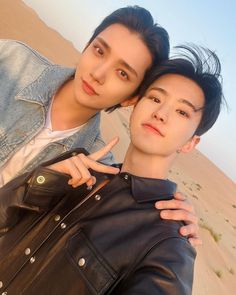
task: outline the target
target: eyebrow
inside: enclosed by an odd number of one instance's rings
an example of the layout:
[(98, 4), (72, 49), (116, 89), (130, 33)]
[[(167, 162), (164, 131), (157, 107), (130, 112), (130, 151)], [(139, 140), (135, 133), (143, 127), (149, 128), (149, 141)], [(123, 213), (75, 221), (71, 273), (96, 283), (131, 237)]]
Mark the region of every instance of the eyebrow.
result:
[(100, 37), (95, 38), (100, 41), (102, 44), (107, 50), (111, 50), (111, 49), (107, 42), (105, 42), (105, 40)]
[(185, 99), (179, 99), (178, 101), (187, 105), (192, 108), (194, 112), (196, 112), (201, 109), (200, 107), (200, 109), (195, 107), (191, 102)]
[[(128, 70), (132, 73), (137, 77), (138, 77), (138, 75), (134, 68), (130, 66), (127, 62), (122, 59), (121, 60), (120, 58), (119, 63), (122, 65)], [(99, 37), (95, 38), (109, 51), (111, 51), (111, 47), (109, 45), (103, 38)]]
[[(196, 112), (200, 111), (204, 109), (204, 106), (198, 108), (193, 105), (189, 100), (180, 98), (179, 100), (178, 98), (178, 102), (184, 103), (185, 104), (192, 108), (194, 112)], [(165, 89), (157, 87), (153, 87), (149, 89), (152, 90), (156, 90), (166, 95), (168, 95), (168, 93)]]

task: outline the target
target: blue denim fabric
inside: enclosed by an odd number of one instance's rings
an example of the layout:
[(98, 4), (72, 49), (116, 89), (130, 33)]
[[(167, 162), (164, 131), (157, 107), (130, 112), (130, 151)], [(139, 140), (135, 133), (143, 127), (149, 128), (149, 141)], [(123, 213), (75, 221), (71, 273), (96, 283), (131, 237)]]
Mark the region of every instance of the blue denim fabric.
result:
[[(53, 64), (37, 52), (21, 42), (10, 40), (0, 40), (0, 167), (20, 148), (32, 140), (35, 136), (44, 126), (48, 109), (52, 98), (56, 92), (66, 81), (74, 76), (75, 69)], [(76, 147), (83, 147), (90, 153), (104, 146), (99, 127), (100, 123), (100, 114), (97, 114), (89, 120), (86, 125), (73, 135), (58, 141), (49, 144), (25, 167), (21, 170), (19, 174), (32, 170), (41, 163), (61, 154)], [(102, 162), (109, 164), (114, 161), (111, 153)]]

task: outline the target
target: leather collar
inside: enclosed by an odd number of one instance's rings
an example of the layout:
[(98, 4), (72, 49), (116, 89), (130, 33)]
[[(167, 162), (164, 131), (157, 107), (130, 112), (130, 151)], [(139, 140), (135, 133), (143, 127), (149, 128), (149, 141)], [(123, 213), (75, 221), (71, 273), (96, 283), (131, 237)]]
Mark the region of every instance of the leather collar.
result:
[(135, 200), (139, 203), (150, 202), (161, 200), (168, 200), (172, 199), (177, 187), (177, 184), (169, 180), (140, 177), (127, 173), (123, 172), (118, 175), (122, 178), (131, 186), (132, 195)]

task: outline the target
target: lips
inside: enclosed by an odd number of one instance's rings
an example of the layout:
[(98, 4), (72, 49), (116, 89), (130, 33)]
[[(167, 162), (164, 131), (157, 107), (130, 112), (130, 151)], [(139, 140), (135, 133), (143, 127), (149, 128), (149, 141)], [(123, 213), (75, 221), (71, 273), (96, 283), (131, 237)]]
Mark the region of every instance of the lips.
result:
[(93, 88), (89, 83), (82, 79), (82, 87), (85, 93), (89, 95), (90, 96), (98, 95), (98, 93), (96, 93), (96, 92)]
[(142, 124), (143, 127), (156, 134), (162, 137), (164, 137), (164, 135), (158, 128), (153, 125), (149, 123), (146, 123)]

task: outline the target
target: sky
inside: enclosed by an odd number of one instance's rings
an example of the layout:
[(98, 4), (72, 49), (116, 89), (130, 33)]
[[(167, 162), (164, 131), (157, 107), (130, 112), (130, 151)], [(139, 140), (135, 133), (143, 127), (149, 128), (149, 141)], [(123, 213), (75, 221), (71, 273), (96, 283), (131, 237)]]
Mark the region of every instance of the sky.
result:
[(235, 32), (236, 24), (236, 1), (232, 0), (198, 0), (180, 0), (176, 1), (172, 0), (142, 0), (136, 1), (128, 0), (124, 1), (112, 0), (83, 0), (22, 0), (29, 6), (36, 11), (39, 16), (47, 25), (56, 30), (65, 38), (73, 43), (76, 48), (81, 52), (95, 28), (99, 25), (103, 18), (116, 9), (122, 7), (129, 5), (139, 5), (149, 10), (153, 16), (154, 20), (165, 28), (169, 34), (171, 47), (188, 42), (208, 47), (216, 52), (221, 61), (222, 69), (224, 95), (227, 102), (228, 106), (223, 108), (218, 120), (212, 129), (203, 136), (197, 148), (204, 154), (235, 182), (236, 182), (236, 145), (236, 101), (235, 94), (236, 80), (234, 72), (236, 68), (236, 36)]

